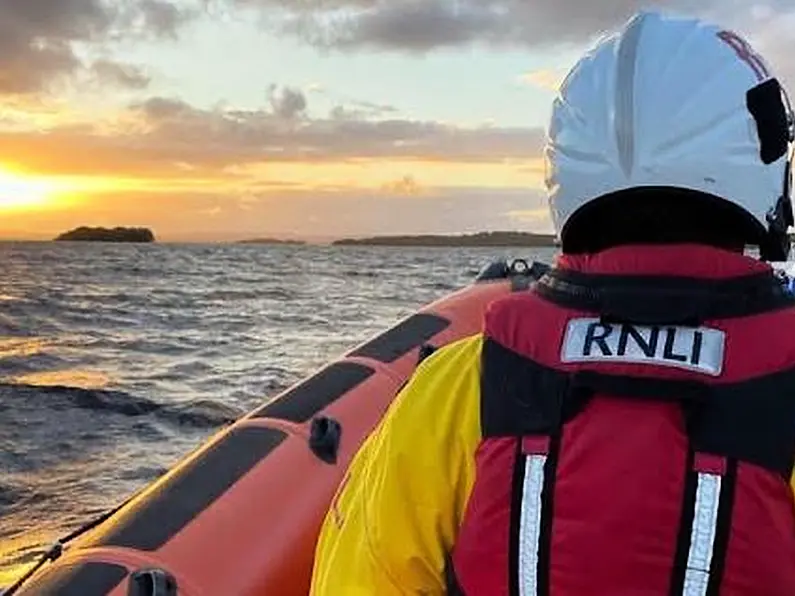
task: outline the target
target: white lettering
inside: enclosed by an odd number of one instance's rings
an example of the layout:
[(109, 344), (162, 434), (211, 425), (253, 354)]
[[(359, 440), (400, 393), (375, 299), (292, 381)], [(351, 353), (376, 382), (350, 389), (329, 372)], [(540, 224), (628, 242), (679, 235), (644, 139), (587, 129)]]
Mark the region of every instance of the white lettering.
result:
[(598, 318), (578, 318), (569, 321), (561, 350), (561, 361), (566, 362), (623, 362), (670, 366), (717, 376), (723, 371), (725, 343), (725, 332), (707, 327), (661, 326), (644, 326), (601, 323)]

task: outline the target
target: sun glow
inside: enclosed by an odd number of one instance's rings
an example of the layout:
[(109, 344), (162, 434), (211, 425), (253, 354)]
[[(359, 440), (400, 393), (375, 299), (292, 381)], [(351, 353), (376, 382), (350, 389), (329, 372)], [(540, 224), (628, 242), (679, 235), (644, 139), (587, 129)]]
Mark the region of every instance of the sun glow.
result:
[(27, 209), (45, 205), (53, 199), (58, 189), (58, 185), (53, 182), (43, 178), (39, 178), (18, 174), (5, 169), (0, 169), (0, 210)]

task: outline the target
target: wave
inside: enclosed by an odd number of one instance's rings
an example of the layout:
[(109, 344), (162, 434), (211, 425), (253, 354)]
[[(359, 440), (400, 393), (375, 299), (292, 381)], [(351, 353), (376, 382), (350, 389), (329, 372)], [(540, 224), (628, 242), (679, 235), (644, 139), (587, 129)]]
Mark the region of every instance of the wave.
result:
[(376, 278), (380, 276), (383, 276), (383, 272), (375, 269), (351, 269), (343, 272), (344, 277), (355, 277), (372, 278)]
[(15, 400), (24, 400), (24, 408), (30, 408), (34, 406), (54, 410), (76, 409), (132, 417), (141, 417), (150, 416), (168, 423), (180, 426), (188, 426), (203, 429), (213, 429), (233, 422), (244, 413), (233, 407), (208, 400), (194, 400), (172, 403), (162, 403), (121, 391), (102, 389), (89, 389), (57, 385), (40, 386), (35, 385), (0, 383), (0, 411), (14, 407)]

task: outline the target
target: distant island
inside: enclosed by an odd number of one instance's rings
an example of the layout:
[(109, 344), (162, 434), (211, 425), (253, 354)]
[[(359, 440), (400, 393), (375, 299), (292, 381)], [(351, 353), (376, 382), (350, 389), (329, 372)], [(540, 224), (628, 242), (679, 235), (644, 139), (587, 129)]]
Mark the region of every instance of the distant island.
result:
[(60, 234), (54, 241), (79, 241), (112, 242), (150, 243), (155, 241), (155, 237), (152, 231), (146, 228), (134, 227), (118, 227), (112, 228), (82, 226)]
[(553, 247), (557, 245), (554, 235), (523, 232), (496, 231), (459, 235), (416, 235), (380, 236), (365, 238), (348, 238), (335, 241), (331, 244), (338, 246), (400, 246), (441, 247), (510, 247), (514, 246), (529, 247)]
[(289, 245), (303, 245), (307, 244), (305, 241), (288, 239), (264, 238), (255, 238), (253, 239), (248, 239), (237, 241), (238, 244), (266, 244)]

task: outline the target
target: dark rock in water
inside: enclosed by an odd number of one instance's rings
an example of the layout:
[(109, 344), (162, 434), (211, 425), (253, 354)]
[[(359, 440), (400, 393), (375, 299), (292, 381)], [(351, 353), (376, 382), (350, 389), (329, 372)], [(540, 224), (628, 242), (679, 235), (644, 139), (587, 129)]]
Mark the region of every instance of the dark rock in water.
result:
[(155, 241), (155, 237), (152, 231), (147, 228), (133, 227), (116, 227), (111, 229), (102, 227), (90, 227), (82, 226), (61, 234), (54, 239), (57, 241), (88, 241), (111, 242), (126, 242), (149, 243)]

